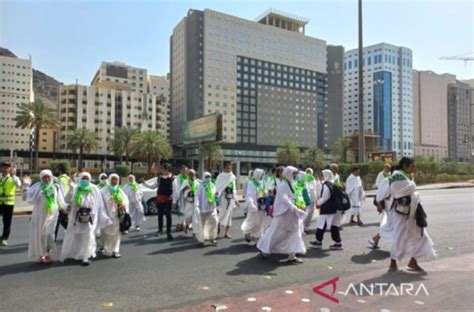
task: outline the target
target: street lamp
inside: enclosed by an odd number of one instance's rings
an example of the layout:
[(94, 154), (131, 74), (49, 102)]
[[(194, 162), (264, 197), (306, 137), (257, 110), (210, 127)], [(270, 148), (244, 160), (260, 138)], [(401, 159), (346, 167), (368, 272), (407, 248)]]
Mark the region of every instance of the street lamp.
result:
[(359, 122), (358, 145), (358, 160), (360, 163), (365, 162), (365, 149), (364, 126), (364, 113), (363, 90), (363, 39), (362, 16), (362, 0), (358, 0), (358, 75), (359, 95), (358, 100), (359, 108), (358, 106)]

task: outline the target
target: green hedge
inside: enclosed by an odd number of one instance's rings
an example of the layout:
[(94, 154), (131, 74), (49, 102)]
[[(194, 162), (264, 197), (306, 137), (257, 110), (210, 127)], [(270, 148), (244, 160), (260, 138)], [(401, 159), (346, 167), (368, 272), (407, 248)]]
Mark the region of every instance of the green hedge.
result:
[(129, 174), (130, 170), (129, 166), (127, 165), (116, 165), (114, 169), (115, 172), (121, 177), (125, 177)]
[(69, 160), (54, 160), (50, 162), (50, 170), (54, 173), (52, 174), (56, 174), (56, 169), (59, 164), (62, 164), (66, 169), (66, 174), (70, 175), (71, 165), (71, 164)]

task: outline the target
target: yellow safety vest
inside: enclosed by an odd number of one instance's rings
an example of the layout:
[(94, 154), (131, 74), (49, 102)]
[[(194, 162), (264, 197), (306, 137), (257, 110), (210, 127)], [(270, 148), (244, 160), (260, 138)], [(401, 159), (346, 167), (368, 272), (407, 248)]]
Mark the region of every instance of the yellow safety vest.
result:
[(5, 178), (0, 178), (0, 204), (8, 205), (13, 206), (15, 205), (15, 201), (16, 185), (12, 177), (10, 176), (9, 176)]

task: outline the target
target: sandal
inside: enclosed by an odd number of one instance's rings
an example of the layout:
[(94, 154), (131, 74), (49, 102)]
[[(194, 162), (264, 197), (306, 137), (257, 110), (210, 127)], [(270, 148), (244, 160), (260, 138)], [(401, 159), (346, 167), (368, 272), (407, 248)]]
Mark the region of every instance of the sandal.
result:
[(51, 264), (53, 261), (51, 257), (49, 256), (44, 256), (43, 259), (43, 263), (47, 264)]
[(406, 268), (407, 271), (412, 272), (424, 272), (426, 271), (419, 266), (417, 264), (416, 267), (412, 267), (408, 266)]

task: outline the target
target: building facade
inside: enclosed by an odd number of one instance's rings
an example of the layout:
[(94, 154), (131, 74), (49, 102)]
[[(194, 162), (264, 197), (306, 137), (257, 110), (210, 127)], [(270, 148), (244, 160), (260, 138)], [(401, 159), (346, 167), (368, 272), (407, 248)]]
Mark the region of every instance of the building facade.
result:
[(125, 90), (130, 92), (145, 93), (147, 92), (147, 70), (141, 68), (133, 67), (121, 62), (102, 62), (91, 83), (92, 86), (121, 90)]
[(462, 82), (469, 84), (471, 88), (471, 93), (470, 91), (471, 96), (470, 107), (470, 113), (471, 123), (470, 127), (471, 149), (471, 162), (473, 162), (474, 164), (474, 79), (469, 79), (471, 80), (465, 80)]
[[(397, 157), (414, 155), (413, 120), (412, 61), (412, 51), (404, 47), (400, 47), (385, 43), (381, 43), (363, 48), (363, 62), (364, 70), (363, 74), (364, 118), (364, 130), (366, 134), (378, 136), (378, 150), (395, 152)], [(358, 99), (359, 90), (358, 81), (358, 49), (346, 51), (344, 59), (344, 110), (343, 115), (344, 135), (348, 136), (357, 135), (359, 126), (358, 111), (359, 104)]]
[(470, 85), (459, 81), (450, 83), (448, 87), (448, 136), (449, 158), (455, 161), (462, 162), (470, 162), (471, 158), (471, 95), (471, 89)]
[(160, 130), (166, 138), (170, 137), (170, 87), (170, 80), (169, 74), (163, 76), (149, 75), (147, 80), (148, 84), (148, 93), (152, 96), (156, 96), (160, 104), (159, 115)]
[(11, 151), (11, 150), (26, 151), (30, 150), (30, 129), (21, 129), (17, 128), (14, 119), (17, 115), (20, 104), (26, 104), (34, 101), (33, 86), (32, 62), (31, 59), (23, 59), (5, 56), (0, 56), (0, 73), (1, 71), (0, 88), (0, 150)]
[(325, 105), (324, 122), (319, 122), (321, 119), (318, 114), (318, 140), (321, 142), (317, 145), (321, 148), (328, 149), (343, 135), (343, 119), (344, 97), (344, 70), (343, 66), (344, 62), (344, 46), (327, 45), (327, 63), (328, 87), (327, 104)]
[(168, 109), (165, 101), (159, 96), (147, 93), (131, 92), (121, 90), (80, 85), (63, 85), (60, 90), (59, 115), (61, 126), (58, 132), (58, 146), (60, 152), (73, 152), (68, 149), (67, 142), (72, 131), (78, 128), (86, 128), (96, 132), (100, 140), (99, 149), (91, 153), (105, 156), (114, 154), (107, 149), (115, 128), (128, 126), (137, 128), (143, 131), (148, 129), (160, 132), (163, 136), (168, 137), (169, 133), (168, 118), (164, 118)]
[(185, 18), (174, 28), (171, 38), (171, 134), (172, 144), (180, 146), (183, 142), (182, 126), (186, 122), (213, 113), (221, 113), (223, 118), (223, 142), (224, 155), (227, 160), (244, 161), (251, 158), (258, 159), (263, 163), (275, 163), (275, 147), (288, 139), (303, 147), (318, 147), (318, 116), (325, 108), (327, 97), (326, 50), (325, 41), (304, 35), (304, 27), (308, 20), (272, 10), (267, 12), (254, 21), (247, 20), (206, 9), (205, 11), (190, 10)]
[(414, 137), (415, 155), (435, 158), (437, 160), (441, 160), (448, 157), (448, 84), (455, 80), (455, 76), (448, 74), (439, 75), (431, 71), (419, 71), (413, 70), (413, 107)]

